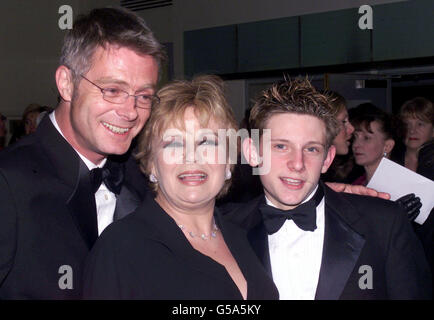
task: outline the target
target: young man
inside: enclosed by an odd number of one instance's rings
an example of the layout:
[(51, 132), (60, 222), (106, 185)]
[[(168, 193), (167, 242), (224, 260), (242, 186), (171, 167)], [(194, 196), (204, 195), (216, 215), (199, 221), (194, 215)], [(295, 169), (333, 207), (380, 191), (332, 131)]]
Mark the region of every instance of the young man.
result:
[[(250, 124), (252, 129), (259, 129), (262, 136), (258, 145), (248, 138), (243, 143), (243, 151), (251, 166), (267, 168), (259, 175), (266, 194), (228, 213), (248, 230), (249, 240), (279, 289), (280, 299), (421, 299), (430, 297), (430, 274), (421, 246), (414, 234), (405, 213), (393, 202), (377, 198), (335, 192), (319, 181), (320, 174), (326, 172), (336, 154), (332, 142), (337, 133), (338, 127), (329, 107), (326, 97), (317, 92), (307, 80), (296, 80), (276, 84), (264, 92), (251, 111)], [(271, 133), (271, 141), (265, 141), (267, 128)]]
[(0, 298), (13, 299), (57, 299), (80, 298), (82, 263), (97, 237), (111, 221), (122, 217), (134, 210), (146, 188), (139, 171), (130, 160), (125, 167), (125, 158), (107, 159), (111, 155), (123, 155), (129, 150), (132, 140), (142, 128), (149, 116), (155, 94), (160, 64), (164, 55), (162, 48), (142, 19), (131, 13), (120, 9), (96, 9), (76, 21), (64, 40), (61, 58), (55, 77), (61, 100), (56, 110), (43, 120), (35, 133), (2, 153), (0, 157), (0, 197), (2, 205), (0, 209)]

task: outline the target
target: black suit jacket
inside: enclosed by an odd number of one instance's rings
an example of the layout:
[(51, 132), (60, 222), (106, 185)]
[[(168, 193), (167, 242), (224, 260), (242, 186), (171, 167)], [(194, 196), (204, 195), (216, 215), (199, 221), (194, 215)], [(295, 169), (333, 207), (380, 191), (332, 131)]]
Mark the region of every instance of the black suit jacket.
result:
[[(324, 185), (325, 195), (325, 230), (322, 260), (318, 284), (315, 299), (321, 300), (350, 299), (426, 299), (431, 297), (431, 283), (430, 272), (420, 243), (416, 237), (404, 212), (393, 202), (375, 198), (335, 192)], [(270, 274), (271, 270), (267, 236), (258, 207), (265, 200), (263, 195), (243, 206), (227, 205), (224, 209), (229, 218), (248, 230), (248, 237), (252, 246)], [(373, 289), (361, 289), (358, 281), (364, 282), (363, 276), (368, 275), (363, 266), (368, 266), (372, 268)]]
[[(94, 194), (79, 176), (80, 171), (89, 171), (78, 155), (53, 126), (49, 117), (45, 117), (35, 134), (0, 152), (0, 299), (69, 299), (80, 298), (82, 270), (84, 260), (93, 244), (91, 239), (94, 232), (87, 227), (89, 222), (96, 223), (96, 208)], [(117, 199), (115, 217), (120, 218), (133, 211), (140, 201), (140, 194), (134, 190), (140, 190), (146, 184), (132, 183), (128, 177), (141, 174), (129, 164), (126, 174), (126, 183)], [(66, 268), (72, 272), (65, 273)]]
[[(207, 256), (202, 254), (194, 249), (174, 221), (149, 195), (137, 211), (125, 218), (110, 225), (103, 233), (92, 250), (87, 262), (84, 283), (84, 298), (91, 299), (154, 299), (223, 300), (242, 299), (241, 294), (224, 267)], [(267, 274), (249, 244), (244, 230), (222, 218), (216, 208), (215, 218), (227, 245), (238, 264), (248, 284), (248, 299), (278, 299), (278, 292), (271, 279)]]

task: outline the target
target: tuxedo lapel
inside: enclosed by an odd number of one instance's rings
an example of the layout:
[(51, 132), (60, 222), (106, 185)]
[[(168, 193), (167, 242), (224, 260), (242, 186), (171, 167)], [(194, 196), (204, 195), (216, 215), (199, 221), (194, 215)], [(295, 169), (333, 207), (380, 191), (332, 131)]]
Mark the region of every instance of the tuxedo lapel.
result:
[(268, 242), (268, 236), (263, 222), (262, 215), (259, 209), (260, 205), (265, 201), (264, 195), (261, 195), (252, 202), (253, 206), (248, 209), (249, 215), (249, 226), (248, 230), (247, 237), (251, 246), (264, 267), (271, 279), (272, 277), (272, 273)]
[(350, 227), (359, 218), (354, 207), (349, 203), (331, 190), (325, 187), (325, 204), (325, 230), (322, 260), (319, 279), (315, 299), (318, 300), (338, 300), (355, 266), (365, 242), (364, 237)]
[(264, 226), (262, 222), (261, 222), (248, 231), (247, 237), (251, 246), (255, 252), (270, 277), (272, 277), (271, 263), (270, 259), (268, 241), (268, 236)]
[(40, 142), (44, 151), (50, 162), (50, 171), (65, 184), (69, 186), (72, 190), (76, 185), (79, 172), (79, 156), (71, 146), (56, 129), (47, 115), (42, 121), (38, 127), (35, 136)]
[(134, 192), (132, 188), (131, 189), (125, 181), (119, 195), (116, 196), (116, 205), (114, 215), (114, 221), (121, 219), (131, 213), (140, 205), (141, 201), (139, 196)]
[(75, 224), (83, 238), (89, 248), (91, 248), (98, 235), (96, 209), (95, 198), (90, 186), (89, 174), (89, 170), (72, 147), (61, 135), (54, 126), (48, 116), (42, 120), (35, 134), (36, 138), (40, 140), (42, 147), (50, 162), (50, 172), (64, 184), (70, 188), (71, 192), (70, 196), (66, 203)]
[(247, 230), (247, 235), (248, 241), (270, 277), (272, 276), (271, 270), (271, 266), (268, 243), (268, 236), (262, 220), (262, 215), (259, 209), (260, 205), (264, 203), (265, 199), (263, 194), (245, 204), (236, 204), (228, 205), (222, 209), (227, 219), (246, 230)]
[(79, 173), (79, 178), (77, 181), (76, 187), (73, 193), (67, 203), (67, 205), (75, 222), (89, 249), (91, 249), (98, 236), (97, 212), (96, 209), (95, 197), (90, 182), (89, 171), (86, 165), (80, 160)]

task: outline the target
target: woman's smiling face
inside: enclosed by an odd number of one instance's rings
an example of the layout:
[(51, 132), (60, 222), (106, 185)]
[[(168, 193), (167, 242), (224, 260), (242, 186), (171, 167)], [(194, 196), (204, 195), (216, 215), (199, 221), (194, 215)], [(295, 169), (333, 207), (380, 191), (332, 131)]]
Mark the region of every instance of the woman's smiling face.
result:
[(156, 177), (158, 181), (157, 199), (161, 202), (167, 202), (172, 206), (185, 210), (209, 204), (214, 204), (216, 197), (224, 185), (226, 171), (230, 167), (225, 161), (219, 164), (219, 154), (226, 153), (225, 146), (218, 142), (218, 129), (223, 127), (211, 117), (206, 128), (201, 127), (192, 107), (187, 107), (184, 116), (185, 130), (170, 128), (164, 131), (163, 136), (153, 140), (153, 158), (151, 162), (151, 171)]

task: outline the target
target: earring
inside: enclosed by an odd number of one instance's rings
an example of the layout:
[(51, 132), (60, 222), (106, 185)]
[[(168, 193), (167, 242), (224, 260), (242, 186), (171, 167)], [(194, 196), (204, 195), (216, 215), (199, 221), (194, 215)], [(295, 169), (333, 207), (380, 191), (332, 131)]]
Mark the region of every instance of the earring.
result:
[(150, 182), (155, 183), (159, 182), (158, 181), (155, 175), (154, 174), (150, 174), (149, 178)]
[(231, 177), (232, 175), (230, 170), (227, 170), (225, 174), (225, 180), (227, 180), (231, 179)]
[(384, 152), (383, 155), (383, 157), (387, 157), (388, 153), (386, 152)]

